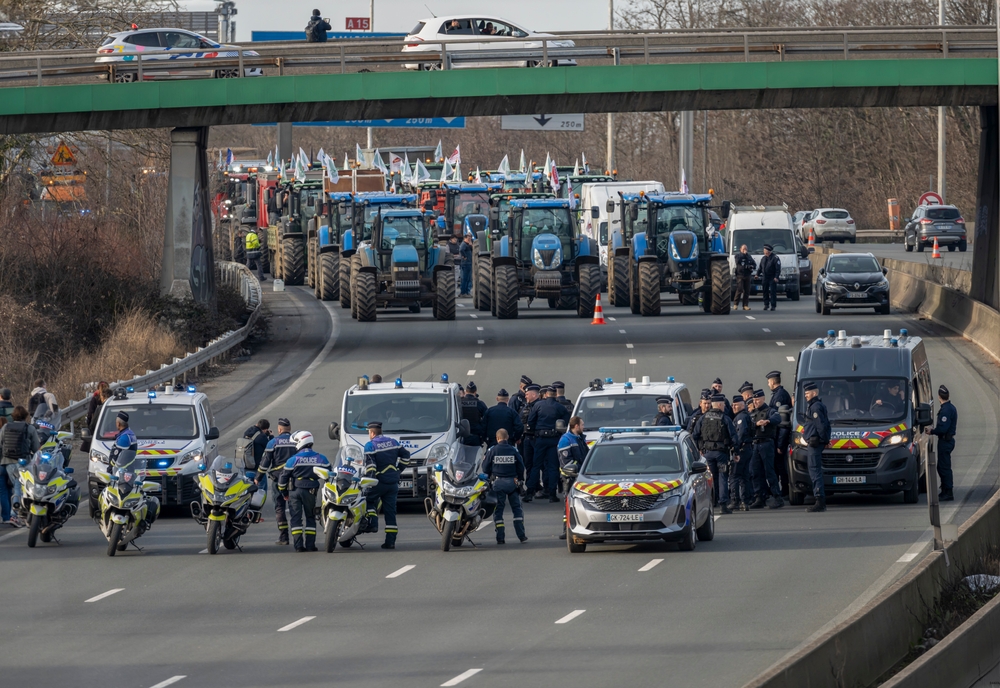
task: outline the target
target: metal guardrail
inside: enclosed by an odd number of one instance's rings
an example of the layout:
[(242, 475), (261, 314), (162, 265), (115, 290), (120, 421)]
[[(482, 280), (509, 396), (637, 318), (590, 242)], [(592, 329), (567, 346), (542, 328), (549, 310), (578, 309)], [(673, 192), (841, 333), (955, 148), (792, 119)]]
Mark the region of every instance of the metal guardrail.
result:
[[(577, 60), (647, 63), (667, 61), (778, 61), (830, 58), (852, 59), (879, 56), (905, 57), (997, 55), (997, 32), (993, 26), (927, 26), (919, 27), (855, 27), (775, 29), (742, 29), (588, 32), (554, 34), (544, 37), (490, 37), (490, 48), (468, 50), (469, 40), (436, 40), (416, 43), (403, 39), (381, 40), (370, 39), (291, 44), (284, 42), (238, 45), (236, 58), (172, 58), (167, 61), (138, 53), (128, 62), (96, 63), (97, 55), (93, 50), (10, 53), (0, 55), (0, 82), (38, 85), (57, 77), (93, 76), (112, 81), (123, 75), (141, 80), (167, 70), (223, 70), (240, 79), (248, 68), (274, 68), (280, 76), (292, 70), (313, 70), (300, 73), (347, 73), (348, 66), (366, 68), (418, 66), (422, 69), (444, 69), (481, 62), (492, 65), (517, 64), (546, 67)], [(192, 49), (169, 49), (156, 55), (191, 55)], [(421, 52), (402, 52), (408, 45), (432, 48)], [(572, 48), (559, 44), (573, 40)]]
[[(243, 297), (250, 315), (245, 325), (239, 329), (227, 332), (194, 351), (181, 358), (176, 358), (170, 363), (165, 363), (157, 370), (148, 370), (145, 374), (112, 383), (111, 387), (129, 386), (139, 389), (155, 386), (175, 379), (218, 356), (244, 341), (250, 333), (260, 315), (262, 303), (262, 289), (257, 279), (245, 265), (233, 262), (216, 262), (220, 282), (238, 288)], [(71, 431), (75, 422), (86, 415), (90, 401), (88, 397), (79, 401), (72, 401), (62, 411), (62, 422), (70, 425)]]

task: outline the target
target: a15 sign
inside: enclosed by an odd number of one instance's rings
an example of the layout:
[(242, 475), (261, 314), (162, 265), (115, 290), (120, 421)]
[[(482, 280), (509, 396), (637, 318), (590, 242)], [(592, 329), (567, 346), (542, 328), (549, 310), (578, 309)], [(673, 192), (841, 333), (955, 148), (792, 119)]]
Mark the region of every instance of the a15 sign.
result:
[(351, 31), (371, 31), (370, 19), (369, 17), (346, 17), (346, 30)]

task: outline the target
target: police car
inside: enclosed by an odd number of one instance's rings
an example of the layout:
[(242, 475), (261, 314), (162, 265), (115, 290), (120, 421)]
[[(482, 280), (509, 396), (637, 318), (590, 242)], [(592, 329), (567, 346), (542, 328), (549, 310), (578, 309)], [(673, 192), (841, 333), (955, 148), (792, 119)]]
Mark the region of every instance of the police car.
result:
[(209, 464), (218, 454), (219, 433), (207, 396), (190, 385), (182, 388), (168, 386), (158, 391), (136, 392), (131, 388), (118, 388), (113, 398), (108, 400), (100, 410), (91, 446), (88, 469), (88, 490), (91, 513), (96, 513), (98, 495), (105, 485), (96, 478), (97, 471), (109, 472), (109, 457), (117, 433), (116, 418), (120, 410), (129, 414), (129, 426), (137, 438), (137, 458), (145, 460), (150, 481), (160, 482), (164, 487), (159, 497), (162, 505), (187, 505), (199, 496), (195, 480), (202, 462)]
[(664, 396), (673, 397), (673, 423), (683, 427), (693, 410), (689, 391), (684, 383), (677, 383), (673, 376), (662, 382), (652, 382), (649, 376), (643, 376), (640, 382), (614, 383), (611, 378), (595, 379), (579, 395), (572, 415), (583, 418), (588, 446), (593, 445), (600, 435), (596, 428), (603, 427), (622, 427), (654, 425), (658, 409), (656, 398)]
[(588, 544), (611, 542), (661, 541), (677, 542), (681, 550), (694, 550), (697, 540), (708, 541), (714, 539), (713, 486), (712, 475), (688, 432), (677, 426), (605, 427), (599, 429), (599, 438), (590, 450), (566, 501), (567, 529), (567, 547), (572, 554), (584, 552)]
[[(219, 78), (234, 78), (239, 76), (239, 68), (234, 66), (216, 67), (211, 62), (216, 59), (236, 59), (239, 55), (239, 46), (221, 44), (191, 31), (174, 28), (140, 29), (134, 26), (131, 30), (109, 34), (102, 42), (97, 51), (97, 63), (116, 63), (115, 82), (132, 82), (138, 80), (138, 62), (141, 54), (144, 69), (143, 80), (187, 78), (199, 76)], [(259, 67), (244, 67), (244, 77), (263, 76), (263, 69)], [(256, 51), (244, 50), (243, 57), (259, 57)]]
[(445, 462), (462, 448), (462, 438), (469, 434), (468, 423), (462, 421), (459, 400), (459, 385), (448, 382), (448, 375), (442, 375), (439, 382), (404, 382), (401, 378), (385, 383), (370, 383), (363, 377), (344, 394), (340, 423), (331, 423), (329, 434), (331, 439), (339, 440), (341, 448), (352, 461), (362, 461), (364, 446), (369, 440), (367, 426), (370, 421), (382, 422), (382, 434), (396, 440), (410, 452), (414, 467), (401, 470), (398, 499), (402, 501), (422, 500), (427, 494), (427, 466)]

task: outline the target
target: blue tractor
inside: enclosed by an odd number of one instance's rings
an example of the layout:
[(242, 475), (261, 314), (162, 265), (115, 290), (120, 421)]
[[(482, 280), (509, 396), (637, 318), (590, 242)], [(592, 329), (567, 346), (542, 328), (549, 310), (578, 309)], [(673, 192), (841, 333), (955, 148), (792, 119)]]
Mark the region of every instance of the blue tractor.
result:
[[(351, 206), (353, 199), (351, 192), (335, 192), (327, 194), (327, 198), (319, 203), (321, 209), (309, 222), (308, 231), (307, 272), (316, 297), (325, 301), (333, 301), (341, 298), (341, 248), (343, 239), (351, 224)], [(349, 278), (349, 270), (344, 272)]]
[(361, 322), (375, 322), (377, 308), (407, 307), (411, 313), (419, 313), (423, 306), (431, 307), (436, 320), (454, 320), (456, 311), (456, 289), (454, 263), (446, 241), (436, 237), (436, 226), (431, 223), (427, 215), (416, 209), (380, 209), (373, 221), (370, 239), (359, 246), (352, 259), (358, 265), (352, 281), (352, 314)]
[[(641, 194), (621, 194), (622, 221), (610, 238), (611, 254), (608, 263), (609, 303), (618, 306), (629, 305), (633, 313), (651, 317), (661, 313), (661, 292), (676, 293), (683, 305), (700, 305), (706, 313), (730, 314), (731, 287), (728, 260), (721, 238), (710, 227), (709, 204), (713, 196), (679, 193)], [(614, 212), (613, 201), (608, 202), (608, 212)]]
[[(587, 237), (580, 234), (569, 199), (517, 199), (510, 202), (505, 226), (494, 225), (489, 237), (477, 237), (476, 264), (482, 272), (477, 275), (477, 290), (485, 290), (489, 295), (489, 309), (500, 319), (517, 318), (519, 298), (538, 299), (546, 299), (550, 308), (575, 309), (580, 318), (593, 318), (595, 302), (601, 286), (601, 274), (597, 246)], [(499, 215), (495, 207), (491, 212), (493, 220)], [(479, 298), (476, 303), (481, 307), (483, 299)]]
[(417, 207), (417, 194), (392, 194), (384, 192), (360, 192), (352, 195), (345, 210), (347, 216), (340, 243), (339, 278), (340, 288), (339, 297), (342, 308), (352, 308), (352, 316), (356, 317), (352, 301), (352, 286), (354, 275), (359, 264), (355, 257), (360, 244), (370, 240), (375, 220), (380, 210), (391, 209), (412, 209)]

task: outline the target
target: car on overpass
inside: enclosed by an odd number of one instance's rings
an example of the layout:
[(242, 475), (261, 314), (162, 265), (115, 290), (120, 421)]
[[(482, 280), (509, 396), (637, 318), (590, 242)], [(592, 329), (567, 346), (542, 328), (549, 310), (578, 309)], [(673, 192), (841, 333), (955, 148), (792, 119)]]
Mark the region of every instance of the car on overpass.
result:
[[(163, 28), (143, 29), (134, 29), (110, 34), (102, 42), (97, 51), (97, 64), (115, 64), (114, 81), (122, 83), (138, 81), (138, 62), (141, 56), (143, 68), (143, 80), (202, 78), (234, 78), (239, 76), (239, 68), (235, 66), (216, 67), (211, 60), (239, 58), (239, 46), (221, 44), (186, 29)], [(263, 69), (259, 67), (244, 67), (244, 76), (263, 76)], [(258, 53), (251, 50), (243, 50), (243, 57), (257, 57)], [(162, 66), (161, 62), (177, 62)]]
[(886, 276), (886, 270), (871, 253), (833, 254), (828, 256), (825, 266), (820, 269), (816, 281), (816, 312), (828, 316), (833, 309), (848, 308), (874, 308), (877, 313), (884, 315), (891, 313), (890, 286)]
[(954, 205), (923, 205), (916, 208), (913, 215), (904, 225), (904, 247), (907, 252), (912, 252), (914, 248), (920, 253), (927, 247), (931, 247), (936, 239), (940, 247), (947, 246), (948, 250), (966, 252), (968, 246), (965, 222), (959, 210)]
[(709, 541), (714, 538), (713, 485), (712, 475), (689, 433), (678, 426), (602, 427), (598, 441), (590, 449), (566, 498), (567, 546), (570, 553), (583, 553), (589, 544), (652, 541), (677, 542), (681, 550), (694, 550), (698, 540)]
[[(559, 40), (552, 34), (531, 31), (505, 19), (480, 15), (465, 14), (422, 19), (405, 38), (404, 54), (413, 54), (420, 60), (420, 53), (428, 53), (426, 60), (405, 64), (405, 68), (415, 70), (441, 69), (439, 55), (444, 44), (433, 41), (448, 41), (446, 49), (450, 54), (475, 53), (469, 60), (460, 59), (455, 62), (454, 67), (484, 67), (539, 66), (539, 55), (521, 56), (515, 53), (528, 51), (539, 51), (543, 48), (541, 39), (547, 39), (546, 46), (549, 51), (576, 47), (572, 40)], [(575, 59), (550, 59), (551, 66), (576, 66)], [(516, 54), (504, 56), (501, 51), (509, 51)], [(489, 55), (495, 51), (496, 56)]]

